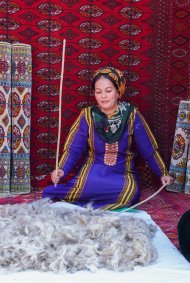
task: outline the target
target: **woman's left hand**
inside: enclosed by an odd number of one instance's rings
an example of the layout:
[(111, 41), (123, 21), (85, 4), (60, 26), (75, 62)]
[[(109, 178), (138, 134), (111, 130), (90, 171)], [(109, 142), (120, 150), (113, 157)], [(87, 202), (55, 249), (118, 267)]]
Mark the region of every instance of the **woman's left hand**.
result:
[(166, 175), (161, 177), (161, 181), (163, 185), (165, 184), (169, 185), (168, 186), (173, 184), (174, 180), (174, 178), (170, 176)]

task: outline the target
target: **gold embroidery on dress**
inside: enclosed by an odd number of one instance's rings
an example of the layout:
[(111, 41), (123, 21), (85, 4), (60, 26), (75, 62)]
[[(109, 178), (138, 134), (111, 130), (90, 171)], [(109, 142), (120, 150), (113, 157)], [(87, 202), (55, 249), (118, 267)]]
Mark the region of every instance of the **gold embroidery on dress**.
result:
[(114, 142), (116, 143), (110, 144), (106, 143), (105, 146), (104, 165), (105, 164), (109, 166), (112, 166), (116, 164), (118, 153), (118, 142)]

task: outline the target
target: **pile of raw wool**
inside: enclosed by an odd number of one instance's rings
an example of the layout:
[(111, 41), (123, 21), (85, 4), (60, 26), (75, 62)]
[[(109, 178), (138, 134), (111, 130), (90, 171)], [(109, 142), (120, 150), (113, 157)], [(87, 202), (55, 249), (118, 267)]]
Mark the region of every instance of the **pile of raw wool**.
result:
[(129, 214), (109, 212), (98, 210), (75, 208), (75, 206), (61, 205), (51, 204), (43, 200), (30, 203), (0, 206), (0, 266), (9, 270), (19, 271), (29, 269), (33, 269), (43, 271), (68, 272), (75, 272), (81, 270), (88, 270), (95, 271), (100, 268), (104, 268), (112, 270), (122, 271), (134, 269), (135, 265), (147, 265), (155, 260), (157, 256), (156, 251), (152, 243), (152, 239), (155, 233), (156, 228), (140, 219), (129, 216)]

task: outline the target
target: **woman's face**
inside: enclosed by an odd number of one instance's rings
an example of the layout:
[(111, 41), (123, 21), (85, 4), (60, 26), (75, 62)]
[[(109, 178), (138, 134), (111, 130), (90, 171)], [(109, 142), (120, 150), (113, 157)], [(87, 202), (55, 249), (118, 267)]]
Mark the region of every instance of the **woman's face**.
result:
[(103, 112), (108, 115), (113, 113), (117, 107), (118, 103), (118, 99), (119, 95), (114, 85), (109, 79), (102, 77), (101, 77), (96, 81), (95, 85), (95, 89), (94, 92), (96, 100), (102, 111)]

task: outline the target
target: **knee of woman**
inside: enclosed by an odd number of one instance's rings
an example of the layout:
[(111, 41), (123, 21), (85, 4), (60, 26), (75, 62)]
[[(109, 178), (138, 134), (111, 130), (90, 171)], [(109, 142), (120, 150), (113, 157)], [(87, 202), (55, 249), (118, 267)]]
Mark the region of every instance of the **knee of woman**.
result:
[(51, 192), (50, 194), (50, 187), (52, 186), (47, 186), (49, 187), (45, 187), (43, 190), (42, 194), (42, 198), (46, 198), (50, 197)]

